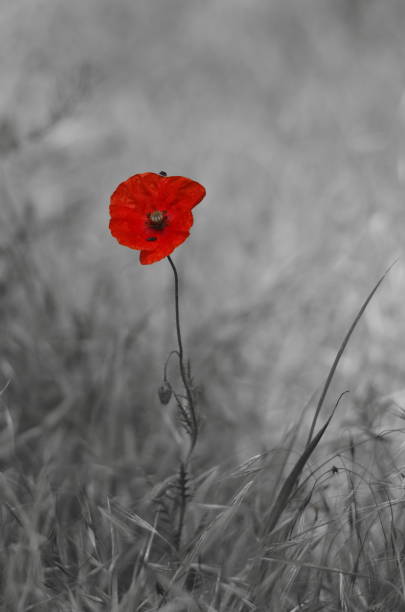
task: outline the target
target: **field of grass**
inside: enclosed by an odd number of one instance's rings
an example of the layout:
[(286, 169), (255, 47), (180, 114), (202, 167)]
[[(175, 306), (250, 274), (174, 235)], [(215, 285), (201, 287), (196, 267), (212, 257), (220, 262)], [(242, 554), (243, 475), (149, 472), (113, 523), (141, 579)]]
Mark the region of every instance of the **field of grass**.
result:
[[(405, 610), (404, 495), (405, 342), (403, 240), (405, 224), (405, 4), (400, 0), (272, 0), (268, 2), (233, 0), (116, 0), (0, 0), (0, 464), (0, 610), (7, 612), (259, 611), (394, 612)], [(161, 405), (158, 394), (167, 358), (177, 348), (172, 271), (167, 261), (141, 267), (137, 253), (118, 245), (108, 233), (108, 199), (118, 183), (136, 172), (161, 170), (194, 178), (207, 188), (207, 196), (195, 210), (192, 237), (173, 254), (180, 278), (181, 320), (185, 353), (192, 367), (185, 384), (172, 357), (167, 372), (180, 401)], [(328, 387), (311, 442), (308, 436), (324, 385), (343, 339), (372, 288), (392, 262), (397, 260), (363, 313)], [(200, 419), (197, 445), (188, 458), (189, 434), (183, 429), (188, 385)]]

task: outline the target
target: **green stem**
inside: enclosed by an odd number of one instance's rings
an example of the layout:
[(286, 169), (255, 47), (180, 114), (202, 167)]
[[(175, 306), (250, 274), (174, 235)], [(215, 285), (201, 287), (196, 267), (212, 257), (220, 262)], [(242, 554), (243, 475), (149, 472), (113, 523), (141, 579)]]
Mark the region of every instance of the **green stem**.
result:
[(172, 268), (174, 274), (175, 288), (175, 306), (176, 326), (178, 346), (178, 353), (181, 378), (186, 392), (187, 399), (192, 425), (190, 434), (191, 438), (191, 443), (187, 459), (189, 458), (196, 444), (198, 433), (198, 425), (193, 397), (189, 382), (188, 380), (184, 363), (184, 354), (183, 347), (180, 324), (179, 297), (179, 282), (177, 270), (171, 257), (167, 255), (167, 258)]

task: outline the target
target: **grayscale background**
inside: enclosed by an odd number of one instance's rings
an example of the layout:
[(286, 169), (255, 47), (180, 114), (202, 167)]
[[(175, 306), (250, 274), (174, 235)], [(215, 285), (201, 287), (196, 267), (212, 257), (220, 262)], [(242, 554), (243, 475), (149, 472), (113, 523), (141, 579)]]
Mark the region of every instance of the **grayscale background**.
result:
[(336, 423), (345, 428), (369, 417), (358, 414), (365, 406), (379, 418), (392, 418), (392, 400), (405, 407), (404, 227), (405, 223), (405, 3), (400, 0), (52, 0), (0, 0), (0, 297), (3, 337), (0, 358), (0, 385), (9, 410), (0, 417), (3, 448), (11, 432), (37, 440), (46, 422), (47, 440), (56, 451), (63, 439), (78, 440), (105, 463), (148, 443), (151, 456), (164, 446), (162, 411), (156, 394), (167, 355), (176, 346), (171, 271), (167, 261), (141, 267), (137, 252), (119, 246), (108, 232), (108, 198), (119, 182), (138, 172), (152, 171), (192, 177), (206, 186), (207, 196), (194, 212), (195, 223), (190, 239), (173, 253), (181, 279), (182, 331), (196, 382), (201, 385), (201, 410), (206, 420), (205, 445), (220, 455), (252, 453), (281, 438), (325, 379), (337, 349), (363, 300), (386, 268), (399, 258), (365, 315), (343, 359), (326, 405), (331, 407), (339, 393), (349, 388)]

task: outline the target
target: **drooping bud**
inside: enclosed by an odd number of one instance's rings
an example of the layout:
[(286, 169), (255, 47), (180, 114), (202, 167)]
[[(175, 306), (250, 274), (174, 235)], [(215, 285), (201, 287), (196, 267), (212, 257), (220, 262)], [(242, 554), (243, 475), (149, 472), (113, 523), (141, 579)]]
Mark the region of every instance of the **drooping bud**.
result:
[(172, 390), (171, 386), (168, 381), (164, 381), (162, 385), (159, 388), (158, 393), (160, 401), (162, 405), (167, 405), (170, 401), (172, 394)]

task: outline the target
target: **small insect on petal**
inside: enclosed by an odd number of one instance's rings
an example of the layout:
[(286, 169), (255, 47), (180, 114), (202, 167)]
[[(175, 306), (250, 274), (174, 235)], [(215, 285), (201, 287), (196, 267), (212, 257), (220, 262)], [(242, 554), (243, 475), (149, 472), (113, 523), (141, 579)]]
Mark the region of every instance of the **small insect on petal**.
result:
[(157, 240), (157, 238), (152, 236), (150, 237), (149, 237), (146, 239), (148, 242), (152, 242)]

